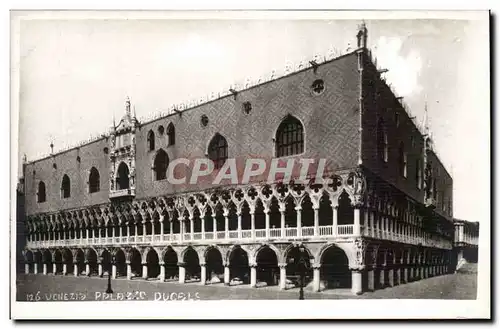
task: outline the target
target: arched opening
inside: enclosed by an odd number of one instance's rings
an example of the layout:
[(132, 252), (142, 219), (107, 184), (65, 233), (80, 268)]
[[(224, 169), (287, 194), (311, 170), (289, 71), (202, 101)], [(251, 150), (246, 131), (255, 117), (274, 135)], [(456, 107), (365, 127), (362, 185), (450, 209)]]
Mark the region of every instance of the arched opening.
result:
[(86, 266), (85, 265), (85, 258), (84, 253), (82, 249), (78, 249), (76, 252), (76, 257), (75, 262), (77, 266), (77, 274), (80, 275), (85, 275)]
[(314, 229), (313, 231), (314, 223), (314, 212), (312, 203), (310, 198), (309, 195), (305, 195), (303, 199), (301, 206), (302, 207), (301, 214), (301, 226), (304, 227), (309, 227), (308, 231), (308, 235), (314, 235)]
[(240, 283), (249, 284), (250, 280), (249, 269), (248, 255), (242, 248), (238, 246), (233, 249), (229, 257), (230, 275), (231, 281), (235, 283)]
[(87, 261), (89, 265), (89, 276), (96, 275), (98, 274), (98, 260), (96, 251), (93, 249), (88, 249), (87, 252)]
[(142, 258), (140, 252), (136, 249), (134, 248), (130, 250), (130, 263), (132, 275), (131, 276), (132, 278), (137, 277), (142, 277)]
[(147, 146), (149, 151), (151, 151), (155, 149), (155, 136), (153, 131), (151, 129), (148, 133), (147, 138)]
[(92, 167), (90, 171), (89, 180), (89, 193), (94, 193), (99, 191), (100, 189), (100, 175), (98, 171), (95, 167)]
[(117, 277), (126, 276), (127, 272), (126, 263), (126, 257), (124, 252), (122, 249), (118, 249), (115, 254), (116, 278)]
[(160, 271), (159, 258), (157, 253), (154, 249), (150, 249), (148, 253), (147, 254), (146, 258), (148, 273), (148, 278), (158, 278)]
[(269, 247), (265, 246), (258, 252), (256, 257), (257, 267), (257, 285), (265, 285), (269, 286), (273, 285), (277, 285), (279, 281), (279, 272), (277, 256), (275, 252)]
[(302, 124), (298, 119), (293, 116), (289, 115), (281, 122), (277, 130), (276, 135), (276, 156), (279, 157), (289, 156), (291, 155), (300, 154), (304, 152), (304, 131)]
[(49, 250), (47, 250), (47, 249), (43, 251), (43, 256), (42, 254), (43, 260), (43, 261), (46, 265), (47, 269), (47, 274), (52, 273), (53, 273), (52, 262), (52, 256)]
[(304, 286), (307, 286), (312, 280), (312, 268), (310, 264), (310, 257), (309, 253), (305, 247), (301, 247), (295, 246), (289, 250), (286, 256), (286, 265), (287, 285), (291, 284), (296, 287), (300, 287), (300, 276), (302, 269), (304, 272)]
[(119, 190), (128, 189), (130, 185), (129, 184), (129, 169), (127, 165), (123, 162), (121, 162), (118, 168), (116, 180), (116, 186), (117, 190)]
[(350, 225), (354, 224), (354, 209), (352, 206), (349, 196), (346, 191), (343, 191), (341, 195), (339, 196), (338, 205), (338, 212), (337, 210), (338, 218), (338, 225)]
[(320, 276), (326, 289), (351, 288), (351, 273), (349, 269), (349, 263), (348, 258), (344, 251), (335, 245), (330, 245), (323, 253), (321, 257), (321, 265)]
[(177, 280), (179, 271), (178, 264), (178, 260), (177, 253), (170, 247), (169, 246), (165, 252), (165, 253), (163, 258), (165, 266), (165, 279), (168, 280)]
[(184, 259), (186, 274), (186, 282), (191, 281), (199, 281), (200, 279), (201, 269), (199, 259), (197, 252), (193, 249), (189, 247), (188, 248), (184, 254)]
[(54, 262), (56, 266), (55, 269), (55, 273), (53, 274), (61, 274), (63, 270), (63, 261), (62, 254), (59, 249), (54, 252)]
[(45, 183), (42, 181), (40, 181), (38, 185), (37, 200), (38, 203), (41, 203), (46, 201), (46, 190)]
[(70, 196), (70, 181), (69, 177), (65, 174), (63, 177), (61, 187), (61, 198), (69, 198)]
[(167, 131), (168, 145), (174, 145), (175, 143), (175, 128), (173, 124), (174, 123), (170, 123), (167, 127)]
[(69, 274), (73, 274), (74, 270), (73, 265), (73, 256), (70, 250), (68, 249), (64, 249), (63, 254), (63, 261), (66, 266), (66, 273)]
[(221, 169), (228, 157), (228, 147), (227, 140), (221, 135), (217, 133), (212, 139), (209, 144), (208, 149), (208, 158), (213, 161), (215, 169)]
[(255, 213), (254, 215), (255, 225), (255, 229), (258, 230), (265, 229), (265, 216), (264, 207), (262, 202), (259, 198), (256, 203)]
[(296, 228), (297, 226), (297, 213), (295, 209), (295, 203), (292, 197), (289, 197), (285, 202), (285, 228), (292, 228), (292, 227)]
[(169, 159), (167, 154), (163, 149), (159, 149), (155, 157), (153, 169), (154, 173), (154, 179), (158, 181), (158, 180), (162, 180), (166, 179), (166, 175), (167, 169), (169, 163)]
[(28, 266), (29, 273), (34, 273), (34, 256), (32, 252), (28, 250), (28, 251), (25, 252), (25, 261)]
[(102, 272), (102, 276), (104, 276), (111, 272), (112, 269), (111, 256), (110, 252), (108, 250), (104, 250), (101, 254), (101, 260)]
[(328, 194), (326, 193), (324, 194), (323, 194), (320, 200), (319, 209), (319, 226), (325, 226), (332, 225), (333, 221), (333, 210), (331, 205), (331, 201)]
[(42, 253), (39, 251), (36, 252), (35, 252), (33, 256), (34, 258), (34, 263), (36, 264), (37, 268), (37, 273), (41, 273), (43, 268), (43, 267)]
[(224, 271), (222, 255), (218, 249), (213, 247), (209, 247), (207, 251), (205, 257), (207, 275), (206, 273), (207, 283), (213, 284), (215, 283), (219, 283), (223, 281), (223, 275)]
[[(388, 248), (386, 255), (386, 266), (388, 273), (386, 274), (389, 274), (391, 269), (394, 275), (394, 254), (393, 250), (389, 249)], [(385, 275), (385, 285), (388, 286), (393, 286), (395, 281), (393, 275), (392, 279), (389, 275)]]
[[(271, 203), (269, 209), (269, 224), (271, 229), (276, 229), (281, 228), (281, 214), (279, 210), (279, 205), (278, 201), (274, 196), (271, 200)], [(264, 221), (261, 228), (265, 228), (265, 215), (264, 217)], [(271, 230), (271, 237), (274, 237), (273, 233)]]

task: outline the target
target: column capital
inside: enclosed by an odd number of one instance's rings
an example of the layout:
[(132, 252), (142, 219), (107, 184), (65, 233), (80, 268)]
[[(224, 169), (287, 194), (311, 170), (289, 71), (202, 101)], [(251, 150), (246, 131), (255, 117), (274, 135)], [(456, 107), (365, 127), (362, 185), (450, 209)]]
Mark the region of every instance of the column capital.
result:
[(278, 263), (278, 265), (280, 269), (285, 268), (286, 268), (287, 264), (288, 263)]
[(181, 262), (179, 262), (176, 264), (180, 267), (185, 267), (185, 263)]
[(365, 269), (365, 265), (355, 265), (357, 266), (353, 266), (351, 267), (350, 265), (349, 269), (354, 272), (360, 272), (364, 270)]
[(206, 263), (204, 262), (200, 262), (200, 264), (198, 264), (202, 267), (205, 267), (206, 265)]
[(142, 262), (142, 264), (141, 262), (142, 266), (147, 266), (147, 262)]
[(255, 268), (259, 266), (255, 263), (250, 263), (249, 266), (251, 268)]
[(315, 270), (319, 270), (321, 268), (321, 264), (315, 263), (316, 264), (312, 264), (311, 267)]

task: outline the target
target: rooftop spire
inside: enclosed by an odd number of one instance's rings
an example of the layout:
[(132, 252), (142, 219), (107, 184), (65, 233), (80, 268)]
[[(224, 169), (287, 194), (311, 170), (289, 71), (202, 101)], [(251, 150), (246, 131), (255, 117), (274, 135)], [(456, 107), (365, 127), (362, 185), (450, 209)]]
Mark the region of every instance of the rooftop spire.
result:
[(357, 43), (357, 47), (360, 48), (365, 48), (367, 47), (367, 43), (368, 31), (364, 20), (362, 20), (362, 22), (359, 26), (358, 24)]
[(130, 117), (130, 99), (127, 95), (125, 104), (126, 106), (126, 115)]

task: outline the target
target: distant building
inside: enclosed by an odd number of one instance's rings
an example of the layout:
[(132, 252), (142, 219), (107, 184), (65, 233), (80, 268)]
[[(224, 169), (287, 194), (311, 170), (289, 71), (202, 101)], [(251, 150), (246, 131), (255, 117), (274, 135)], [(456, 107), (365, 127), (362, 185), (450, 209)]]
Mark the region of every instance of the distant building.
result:
[[(114, 277), (121, 276), (166, 280), (218, 282), (256, 286), (278, 284), (283, 290), (294, 284), (300, 259), (306, 264), (310, 289), (350, 289), (355, 294), (450, 272), (454, 236), (452, 179), (434, 151), (428, 131), (418, 127), (382, 77), (366, 44), (368, 32), (363, 23), (357, 34), (357, 49), (333, 59), (312, 61), (285, 76), (260, 83), (149, 122), (139, 122), (131, 111), (130, 101), (126, 100), (124, 117), (104, 138), (26, 164), (24, 172), (26, 209), (29, 238), (25, 252), (27, 272), (49, 274), (100, 275), (108, 269)], [(166, 177), (175, 159), (211, 159), (217, 172), (233, 159), (239, 161), (255, 157), (270, 160), (326, 159), (325, 169), (318, 178), (313, 170), (305, 182), (276, 180), (271, 182), (255, 179), (245, 184), (234, 184), (226, 180), (215, 186), (205, 180), (194, 184), (170, 184)], [(187, 173), (179, 169), (177, 179)]]
[(454, 219), (455, 234), (454, 239), (454, 255), (456, 255), (456, 269), (458, 269), (466, 263), (477, 263), (478, 259), (479, 230), (479, 222), (471, 222), (463, 220), (458, 219)]

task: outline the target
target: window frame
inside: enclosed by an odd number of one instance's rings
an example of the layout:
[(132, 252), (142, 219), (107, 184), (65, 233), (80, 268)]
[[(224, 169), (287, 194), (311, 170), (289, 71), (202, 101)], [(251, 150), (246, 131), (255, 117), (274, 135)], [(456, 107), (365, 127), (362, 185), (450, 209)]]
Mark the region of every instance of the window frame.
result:
[(306, 150), (305, 135), (306, 134), (303, 122), (293, 115), (289, 115), (282, 119), (278, 126), (274, 135), (275, 137), (274, 153), (276, 158), (284, 158), (304, 154)]
[[(214, 169), (218, 170), (223, 167), (228, 158), (229, 150), (227, 139), (222, 135), (220, 133), (216, 133), (212, 138), (209, 143), (207, 149), (207, 158), (212, 161), (214, 165)], [(221, 141), (224, 143), (221, 145)], [(216, 144), (215, 146), (215, 142), (217, 142)]]

